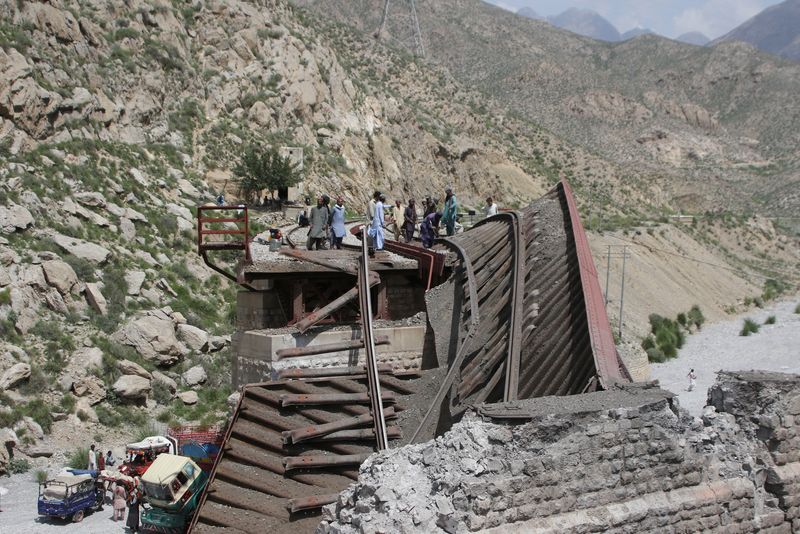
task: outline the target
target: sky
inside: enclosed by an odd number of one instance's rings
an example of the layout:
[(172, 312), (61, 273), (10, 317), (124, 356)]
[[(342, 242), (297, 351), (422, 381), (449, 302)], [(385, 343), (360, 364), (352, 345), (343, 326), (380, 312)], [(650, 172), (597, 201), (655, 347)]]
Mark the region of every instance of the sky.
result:
[(591, 9), (610, 21), (621, 33), (637, 27), (647, 28), (667, 37), (673, 38), (690, 31), (698, 31), (713, 39), (723, 35), (769, 6), (780, 3), (780, 0), (533, 0), (483, 0), (514, 12), (525, 6), (532, 8), (541, 16), (549, 16), (556, 15), (571, 7)]

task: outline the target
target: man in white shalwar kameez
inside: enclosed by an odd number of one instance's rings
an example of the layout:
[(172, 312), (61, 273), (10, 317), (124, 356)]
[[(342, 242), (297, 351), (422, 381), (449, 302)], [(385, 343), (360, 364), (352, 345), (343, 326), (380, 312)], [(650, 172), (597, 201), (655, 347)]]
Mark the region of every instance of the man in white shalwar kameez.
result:
[(381, 195), (375, 205), (375, 211), (368, 233), (373, 240), (374, 249), (377, 251), (383, 250), (384, 246), (384, 231), (383, 227), (384, 219), (384, 208), (385, 196)]

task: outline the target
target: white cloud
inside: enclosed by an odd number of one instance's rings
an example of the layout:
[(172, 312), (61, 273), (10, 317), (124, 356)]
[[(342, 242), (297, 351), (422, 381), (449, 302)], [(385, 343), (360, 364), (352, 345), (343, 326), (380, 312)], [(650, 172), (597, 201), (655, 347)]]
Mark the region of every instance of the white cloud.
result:
[(700, 31), (712, 39), (721, 36), (751, 17), (757, 14), (772, 2), (761, 0), (707, 0), (699, 5), (685, 9), (673, 18), (676, 35), (692, 31)]

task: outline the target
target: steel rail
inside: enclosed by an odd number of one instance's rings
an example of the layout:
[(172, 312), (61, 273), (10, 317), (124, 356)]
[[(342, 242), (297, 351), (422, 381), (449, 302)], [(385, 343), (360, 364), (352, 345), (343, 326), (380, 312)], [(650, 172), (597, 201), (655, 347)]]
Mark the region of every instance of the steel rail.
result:
[[(367, 381), (371, 400), (370, 404), (375, 434), (377, 451), (388, 449), (388, 442), (381, 390), (381, 385), (376, 354), (372, 321), (371, 286), (369, 282), (369, 260), (367, 240), (361, 239), (362, 248), (358, 272), (358, 285), (361, 309), (362, 336), (366, 352)], [(362, 225), (362, 237), (365, 233), (365, 227)]]

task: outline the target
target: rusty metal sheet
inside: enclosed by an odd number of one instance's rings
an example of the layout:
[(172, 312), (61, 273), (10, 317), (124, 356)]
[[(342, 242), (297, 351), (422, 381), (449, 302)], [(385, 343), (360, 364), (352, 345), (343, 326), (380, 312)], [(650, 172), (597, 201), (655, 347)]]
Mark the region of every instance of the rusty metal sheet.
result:
[(616, 381), (630, 381), (630, 375), (618, 355), (604, 304), (604, 299), (600, 286), (595, 265), (591, 254), (591, 250), (577, 208), (574, 196), (568, 183), (565, 179), (560, 182), (568, 208), (569, 217), (571, 222), (586, 309), (586, 315), (597, 374), (602, 387), (606, 389)]

